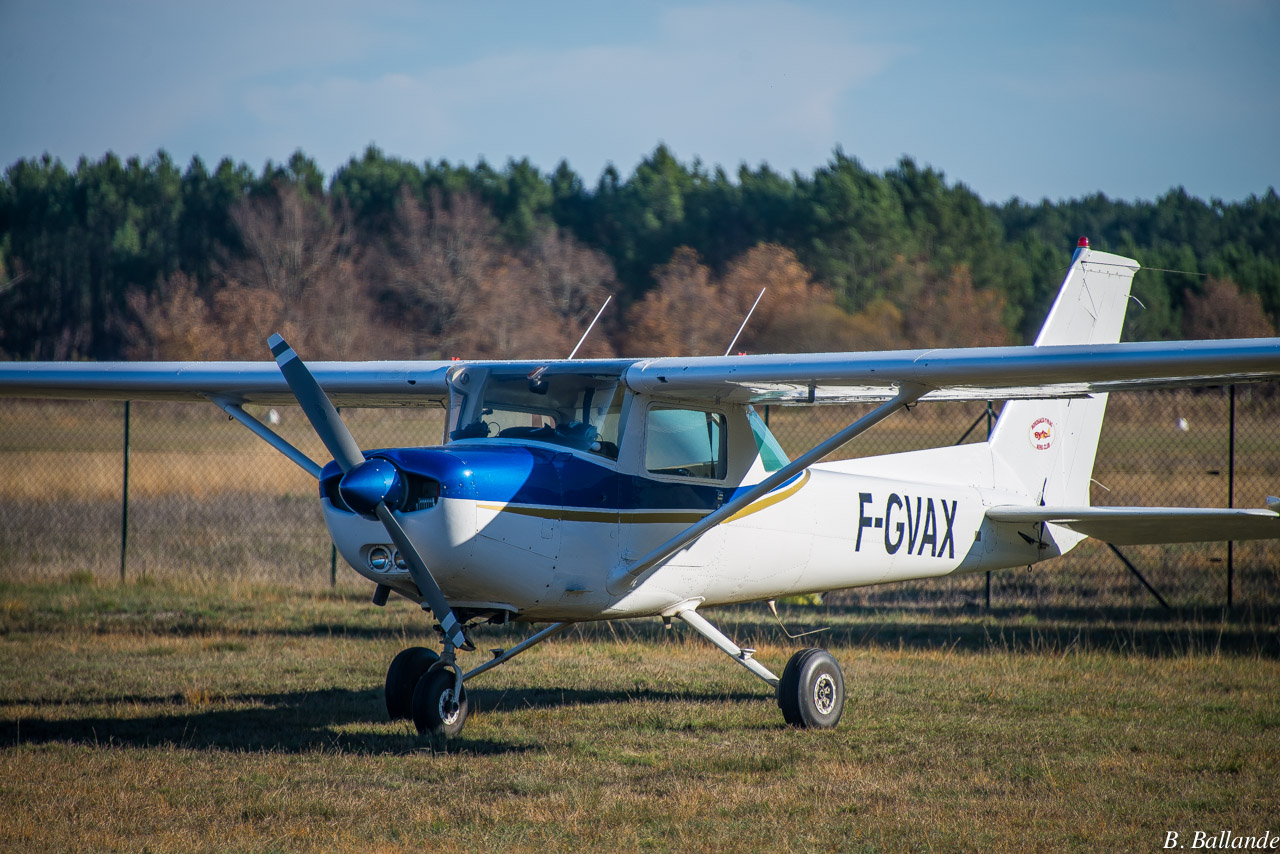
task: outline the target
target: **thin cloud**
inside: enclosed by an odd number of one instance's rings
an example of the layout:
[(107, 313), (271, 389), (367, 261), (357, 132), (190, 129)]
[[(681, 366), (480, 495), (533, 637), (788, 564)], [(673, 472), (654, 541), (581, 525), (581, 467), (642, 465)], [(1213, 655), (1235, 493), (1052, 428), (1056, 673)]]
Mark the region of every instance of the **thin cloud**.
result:
[[(841, 32), (838, 23), (792, 7), (769, 5), (757, 7), (706, 7), (666, 14), (657, 40), (651, 44), (589, 45), (563, 50), (516, 50), (439, 68), (383, 75), (370, 80), (334, 76), (318, 83), (254, 87), (245, 100), (252, 114), (266, 127), (292, 126), (320, 131), (314, 116), (324, 116), (335, 139), (331, 151), (352, 153), (372, 138), (389, 151), (414, 159), (445, 157), (464, 160), (547, 154), (541, 165), (550, 169), (557, 152), (578, 151), (572, 164), (587, 175), (599, 170), (607, 160), (629, 153), (638, 156), (662, 138), (687, 155), (732, 166), (739, 160), (783, 161), (783, 168), (806, 168), (826, 157), (834, 143), (842, 96), (878, 74), (893, 57), (890, 48), (861, 44)], [(494, 140), (506, 140), (509, 149), (494, 148)]]

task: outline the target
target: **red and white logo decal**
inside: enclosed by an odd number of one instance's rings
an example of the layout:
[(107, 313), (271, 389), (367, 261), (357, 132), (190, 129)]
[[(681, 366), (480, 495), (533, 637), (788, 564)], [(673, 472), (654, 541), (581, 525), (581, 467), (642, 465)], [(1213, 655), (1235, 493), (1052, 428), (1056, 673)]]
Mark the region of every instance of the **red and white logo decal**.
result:
[(1055, 431), (1053, 423), (1047, 418), (1041, 417), (1034, 421), (1030, 428), (1029, 438), (1034, 448), (1038, 450), (1046, 450), (1051, 447), (1055, 439)]

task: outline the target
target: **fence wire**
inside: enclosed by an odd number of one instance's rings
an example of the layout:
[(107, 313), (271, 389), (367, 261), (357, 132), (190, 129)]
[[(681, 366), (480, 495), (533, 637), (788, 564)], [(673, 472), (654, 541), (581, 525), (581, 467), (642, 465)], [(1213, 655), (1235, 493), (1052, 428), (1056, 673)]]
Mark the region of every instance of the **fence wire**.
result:
[[(122, 526), (125, 405), (120, 403), (0, 400), (0, 578), (91, 577), (98, 579), (185, 577), (213, 583), (239, 580), (311, 587), (331, 584), (332, 553), (312, 478), (212, 406), (135, 402), (129, 408), (127, 525)], [(1280, 407), (1276, 383), (1194, 391), (1128, 393), (1111, 397), (1094, 471), (1092, 503), (1106, 505), (1262, 507), (1266, 495), (1280, 492), (1280, 442), (1273, 427)], [(1156, 598), (1105, 544), (1087, 539), (1067, 556), (1020, 569), (878, 586), (828, 594), (828, 601), (877, 606), (983, 605), (1075, 607), (1156, 606)], [(1252, 542), (1123, 547), (1120, 552), (1171, 606), (1274, 605), (1280, 600), (1280, 540)], [(833, 455), (833, 460), (985, 440), (988, 408), (982, 403), (937, 403), (897, 414)], [(348, 409), (342, 414), (362, 448), (437, 444), (443, 431), (442, 410)], [(767, 413), (771, 428), (789, 453), (798, 454), (845, 426), (866, 407), (773, 408)], [(329, 458), (298, 408), (247, 408), (316, 460)], [(367, 584), (339, 561), (335, 572), (339, 584)]]

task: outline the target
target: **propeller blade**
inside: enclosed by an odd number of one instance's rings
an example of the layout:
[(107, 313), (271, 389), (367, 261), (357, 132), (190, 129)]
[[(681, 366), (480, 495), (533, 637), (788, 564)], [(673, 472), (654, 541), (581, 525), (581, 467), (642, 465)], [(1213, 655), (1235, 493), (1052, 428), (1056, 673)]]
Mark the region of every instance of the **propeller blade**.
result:
[[(315, 430), (344, 472), (344, 477), (355, 468), (366, 464), (365, 457), (329, 399), (300, 358), (279, 334), (273, 334), (268, 343), (286, 382)], [(454, 648), (464, 648), (466, 638), (442, 591), (395, 514), (382, 499), (372, 508), (408, 565), (410, 575), (445, 634), (447, 640)], [(356, 481), (350, 485), (356, 494), (375, 494), (378, 487), (387, 487), (385, 463), (374, 460), (359, 472), (351, 477)]]
[(459, 624), (441, 590), (393, 511), (384, 503), (379, 503), (374, 511), (386, 529), (395, 545), (408, 564), (410, 575), (439, 623), (450, 643), (457, 648), (463, 648), (466, 641)]
[(366, 460), (353, 437), (324, 392), (300, 358), (279, 334), (273, 334), (268, 341), (273, 355), (288, 385), (311, 424), (344, 473)]

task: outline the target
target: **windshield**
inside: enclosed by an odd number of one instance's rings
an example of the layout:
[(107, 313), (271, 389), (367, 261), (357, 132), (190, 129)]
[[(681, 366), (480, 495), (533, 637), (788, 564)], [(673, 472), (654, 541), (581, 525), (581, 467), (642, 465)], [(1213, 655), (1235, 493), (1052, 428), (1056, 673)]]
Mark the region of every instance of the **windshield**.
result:
[(624, 390), (617, 377), (602, 377), (575, 375), (555, 375), (532, 379), (525, 375), (507, 377), (490, 375), (480, 391), (478, 405), (465, 404), (457, 408), (457, 422), (449, 435), (452, 441), (479, 439), (502, 439), (547, 442), (593, 453), (612, 459), (617, 459)]
[(782, 447), (753, 407), (748, 406), (747, 412), (753, 435), (762, 464), (766, 472), (778, 471), (790, 461)]

